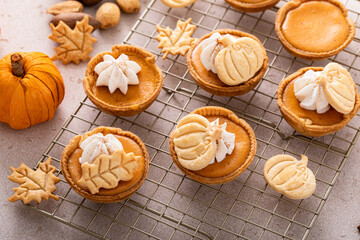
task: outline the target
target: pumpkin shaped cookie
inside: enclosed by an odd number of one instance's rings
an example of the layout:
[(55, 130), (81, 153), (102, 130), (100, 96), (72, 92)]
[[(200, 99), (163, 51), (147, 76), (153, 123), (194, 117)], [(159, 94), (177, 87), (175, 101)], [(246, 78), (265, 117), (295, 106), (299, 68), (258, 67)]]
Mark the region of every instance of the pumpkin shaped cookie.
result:
[(264, 175), (265, 179), (272, 188), (277, 191), (292, 199), (303, 199), (308, 197), (312, 195), (316, 188), (316, 180), (314, 175), (312, 171), (307, 167), (308, 159), (305, 155), (301, 155), (301, 160), (299, 161), (293, 157), (289, 155), (284, 154), (280, 154), (272, 157), (267, 161), (264, 167)]
[(228, 182), (236, 178), (249, 166), (255, 155), (257, 146), (254, 132), (248, 124), (243, 120), (237, 117), (232, 111), (219, 107), (204, 107), (195, 110), (180, 120), (177, 126), (171, 134), (169, 142), (170, 153), (174, 162), (181, 171), (191, 178), (199, 182), (207, 184), (220, 184)]
[(61, 170), (66, 180), (74, 190), (82, 196), (93, 201), (106, 203), (111, 202), (117, 202), (129, 198), (141, 186), (145, 179), (149, 168), (149, 155), (143, 142), (134, 134), (117, 128), (105, 127), (98, 127), (90, 132), (86, 132), (84, 136), (80, 135), (73, 137), (65, 148), (61, 157)]
[(60, 73), (49, 57), (43, 53), (37, 52), (29, 52), (23, 53), (19, 52), (6, 55), (0, 62), (0, 121), (7, 123), (14, 129), (22, 129), (53, 119), (55, 111), (64, 98), (65, 89), (62, 77)]
[(360, 108), (360, 95), (357, 90), (355, 84), (348, 71), (340, 65), (336, 63), (331, 63), (324, 67), (310, 67), (301, 69), (281, 81), (278, 87), (277, 94), (277, 103), (284, 118), (296, 131), (307, 136), (316, 137), (326, 135), (337, 131), (344, 127), (356, 115)]
[(238, 30), (220, 29), (205, 35), (193, 44), (187, 54), (187, 65), (192, 76), (199, 86), (214, 95), (227, 96), (232, 96), (245, 94), (254, 88), (260, 81), (267, 69), (268, 65), (268, 58), (265, 49), (259, 40), (255, 36)]

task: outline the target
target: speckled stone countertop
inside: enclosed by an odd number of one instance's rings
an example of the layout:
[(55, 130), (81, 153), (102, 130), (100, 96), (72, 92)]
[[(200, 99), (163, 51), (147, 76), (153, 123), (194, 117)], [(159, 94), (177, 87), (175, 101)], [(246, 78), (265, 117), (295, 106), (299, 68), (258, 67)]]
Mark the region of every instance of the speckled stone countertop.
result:
[[(78, 102), (82, 100), (85, 96), (82, 86), (82, 80), (86, 67), (86, 63), (64, 65), (59, 61), (54, 62), (62, 74), (66, 88), (65, 99), (56, 112), (55, 116), (51, 121), (23, 130), (13, 130), (6, 124), (0, 122), (0, 162), (1, 166), (0, 177), (0, 202), (1, 206), (0, 223), (1, 239), (92, 239), (89, 235), (49, 218), (29, 209), (20, 202), (13, 203), (6, 201), (13, 193), (12, 188), (17, 186), (6, 178), (11, 174), (9, 166), (17, 167), (23, 162), (29, 166), (33, 167), (63, 124), (78, 106)], [(57, 44), (47, 38), (51, 32), (48, 24), (52, 16), (46, 13), (46, 9), (60, 0), (34, 0), (30, 1), (18, 0), (0, 0), (0, 25), (1, 29), (0, 44), (0, 58), (11, 52), (20, 51), (41, 51), (52, 57), (54, 53), (53, 49)], [(309, 239), (359, 239), (360, 235), (356, 227), (360, 224), (360, 162), (359, 158), (360, 150), (360, 144), (358, 140), (327, 201), (310, 234)], [(122, 13), (119, 26), (106, 30), (97, 30), (93, 34), (98, 40), (91, 55), (103, 51), (111, 50), (112, 45), (121, 43), (139, 17), (141, 13), (127, 14)], [(141, 0), (141, 11), (145, 9), (150, 0)], [(360, 8), (360, 3), (354, 0), (350, 0), (352, 7)], [(94, 15), (96, 7), (86, 8), (84, 11)]]

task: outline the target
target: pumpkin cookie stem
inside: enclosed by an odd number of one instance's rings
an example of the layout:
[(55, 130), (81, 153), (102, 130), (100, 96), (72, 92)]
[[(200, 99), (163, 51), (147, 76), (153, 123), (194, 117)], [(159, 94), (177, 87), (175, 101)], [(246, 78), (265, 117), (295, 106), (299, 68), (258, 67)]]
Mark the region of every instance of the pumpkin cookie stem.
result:
[(20, 54), (16, 53), (11, 55), (11, 59), (12, 73), (16, 76), (21, 78), (24, 77), (25, 73), (21, 62), (22, 60), (22, 56)]

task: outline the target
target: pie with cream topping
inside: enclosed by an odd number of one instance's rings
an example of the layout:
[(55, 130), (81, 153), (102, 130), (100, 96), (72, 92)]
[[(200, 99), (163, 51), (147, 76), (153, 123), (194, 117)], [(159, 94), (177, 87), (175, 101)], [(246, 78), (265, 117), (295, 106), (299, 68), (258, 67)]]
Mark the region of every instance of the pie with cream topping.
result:
[(121, 201), (130, 197), (141, 186), (145, 179), (149, 168), (149, 155), (143, 142), (133, 133), (116, 128), (108, 127), (99, 127), (83, 135), (78, 135), (71, 139), (69, 143), (63, 151), (60, 162), (62, 172), (66, 180), (75, 191), (82, 196), (93, 201), (106, 203)]
[(171, 133), (169, 143), (170, 152), (173, 160), (177, 167), (184, 173), (191, 178), (199, 182), (207, 184), (222, 184), (233, 180), (239, 176), (250, 164), (255, 156), (257, 145), (255, 135), (251, 127), (244, 120), (239, 118), (230, 110), (220, 107), (203, 107), (195, 110), (180, 120), (175, 130)]
[(340, 65), (336, 63), (331, 63), (324, 67), (311, 67), (303, 68), (282, 80), (278, 86), (277, 95), (277, 103), (284, 118), (297, 132), (307, 136), (316, 137), (326, 135), (337, 131), (344, 127), (358, 113), (360, 106), (360, 95), (357, 90), (356, 86), (348, 71)]
[(149, 52), (139, 47), (124, 44), (122, 45), (114, 45), (111, 52), (103, 52), (98, 54), (89, 61), (83, 81), (83, 87), (87, 96), (99, 109), (107, 113), (117, 116), (130, 116), (135, 115), (143, 111), (151, 105), (159, 94), (162, 88), (163, 82), (163, 77), (162, 72), (159, 67), (155, 64), (155, 56)]

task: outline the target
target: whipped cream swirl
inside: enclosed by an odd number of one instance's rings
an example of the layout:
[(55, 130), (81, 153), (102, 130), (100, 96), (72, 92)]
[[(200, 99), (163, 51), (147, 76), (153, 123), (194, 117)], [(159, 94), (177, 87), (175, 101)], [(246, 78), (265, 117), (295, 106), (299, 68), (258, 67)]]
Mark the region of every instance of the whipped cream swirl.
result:
[(316, 110), (319, 115), (326, 112), (330, 109), (330, 105), (325, 96), (324, 91), (321, 85), (317, 82), (317, 78), (321, 75), (321, 71), (315, 72), (312, 70), (308, 70), (304, 75), (295, 80), (294, 85), (294, 92), (296, 97), (300, 102), (301, 107), (307, 110)]
[[(202, 63), (206, 70), (211, 71), (216, 74), (217, 72), (214, 64), (215, 58), (217, 54), (220, 50), (224, 48), (224, 46), (218, 42), (218, 39), (222, 37), (221, 33), (215, 32), (217, 33), (214, 33), (208, 38), (202, 41), (200, 45), (202, 49), (200, 56), (201, 63)], [(233, 40), (237, 39), (229, 34), (227, 34), (223, 37), (227, 37)]]
[(100, 155), (103, 154), (111, 155), (113, 152), (119, 149), (123, 149), (123, 147), (120, 141), (112, 134), (108, 134), (105, 136), (101, 133), (97, 133), (86, 138), (80, 145), (80, 147), (83, 151), (82, 155), (79, 160), (81, 164), (85, 162), (93, 163), (92, 162), (93, 160)]
[[(230, 133), (226, 131), (227, 124), (225, 121), (224, 123), (220, 125), (221, 129), (221, 133), (219, 138), (216, 141), (215, 147), (216, 151), (214, 158), (209, 164), (209, 165), (214, 163), (216, 158), (216, 162), (220, 162), (224, 160), (226, 156), (232, 154), (233, 151), (235, 146), (235, 135), (234, 133)], [(211, 127), (215, 128), (215, 126), (219, 125), (219, 120), (218, 117), (215, 121), (211, 122), (210, 123)]]
[(140, 72), (141, 68), (136, 62), (130, 60), (126, 54), (122, 54), (116, 59), (112, 56), (108, 54), (103, 57), (104, 61), (96, 65), (94, 70), (99, 76), (96, 82), (96, 86), (108, 86), (110, 93), (114, 93), (117, 88), (124, 94), (126, 94), (128, 89), (128, 85), (139, 85), (139, 80), (136, 73)]

